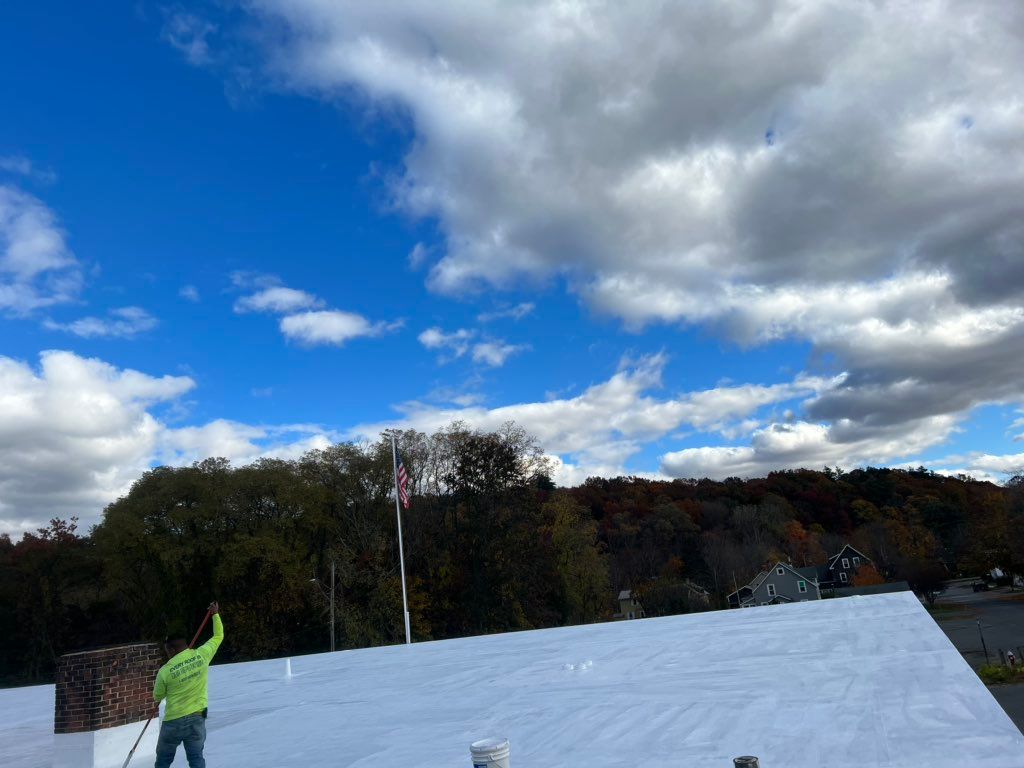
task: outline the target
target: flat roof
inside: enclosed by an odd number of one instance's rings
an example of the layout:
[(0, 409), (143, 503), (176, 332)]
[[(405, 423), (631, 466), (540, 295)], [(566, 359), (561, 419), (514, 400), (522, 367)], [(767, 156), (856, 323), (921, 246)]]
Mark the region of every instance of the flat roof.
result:
[[(514, 768), (549, 768), (566, 765), (611, 768), (641, 764), (647, 767), (730, 768), (733, 756), (756, 755), (764, 768), (818, 768), (856, 765), (860, 768), (1002, 768), (1024, 764), (1024, 738), (912, 593), (895, 593), (515, 633), (293, 658), (293, 677), (287, 679), (283, 659), (213, 667), (206, 756), (210, 765), (243, 766), (469, 766), (469, 743), (489, 737), (509, 737)], [(0, 691), (0, 721), (11, 738), (0, 739), (0, 765), (10, 768), (48, 766), (52, 748), (53, 687)], [(226, 644), (231, 638), (230, 608), (225, 606)]]

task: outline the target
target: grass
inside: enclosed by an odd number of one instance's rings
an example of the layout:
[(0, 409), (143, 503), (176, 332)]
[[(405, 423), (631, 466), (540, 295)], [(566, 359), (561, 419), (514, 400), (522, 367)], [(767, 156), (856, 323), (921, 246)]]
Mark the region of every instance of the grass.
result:
[(987, 685), (1014, 683), (1024, 682), (1024, 669), (1020, 666), (1010, 667), (994, 664), (991, 664), (980, 667), (977, 672), (982, 681)]
[(937, 605), (930, 607), (926, 605), (926, 609), (935, 619), (944, 618), (952, 618), (964, 613), (970, 613), (970, 606), (959, 604), (954, 605)]

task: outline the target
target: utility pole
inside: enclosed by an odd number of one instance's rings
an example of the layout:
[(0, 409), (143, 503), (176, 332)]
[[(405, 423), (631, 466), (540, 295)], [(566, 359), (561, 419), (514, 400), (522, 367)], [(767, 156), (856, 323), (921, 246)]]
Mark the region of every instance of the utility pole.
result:
[(390, 430), (393, 458), (393, 465), (395, 492), (395, 500), (401, 575), (405, 637), (406, 644), (411, 644), (410, 617), (408, 607), (404, 561), (404, 550), (402, 534), (400, 494), (399, 495), (398, 465), (395, 430)]
[(335, 561), (332, 557), (331, 564), (330, 602), (330, 651), (333, 652), (336, 650), (335, 637)]
[(331, 568), (330, 591), (325, 589), (320, 579), (315, 577), (309, 580), (311, 583), (315, 583), (324, 595), (329, 600), (330, 644), (330, 652), (336, 651), (335, 631), (335, 585), (336, 581), (335, 577), (336, 565), (336, 560), (332, 557), (331, 564)]
[(982, 629), (981, 619), (980, 618), (977, 622), (978, 627), (982, 645), (986, 660), (986, 664), (990, 663), (989, 662), (989, 656)]

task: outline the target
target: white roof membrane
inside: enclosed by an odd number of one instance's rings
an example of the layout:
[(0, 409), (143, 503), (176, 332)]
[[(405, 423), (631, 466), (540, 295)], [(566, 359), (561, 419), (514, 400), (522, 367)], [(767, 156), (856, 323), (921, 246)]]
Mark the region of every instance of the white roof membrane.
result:
[[(282, 660), (217, 666), (210, 672), (210, 712), (206, 756), (210, 766), (469, 767), (469, 743), (489, 737), (510, 738), (512, 768), (550, 768), (554, 766), (731, 768), (733, 756), (757, 755), (763, 768), (943, 768), (1024, 766), (1024, 738), (913, 595), (897, 593), (478, 637), (293, 658), (291, 679)], [(0, 691), (0, 766), (34, 768), (50, 765), (53, 687)], [(231, 640), (230, 608), (225, 606), (226, 644)]]

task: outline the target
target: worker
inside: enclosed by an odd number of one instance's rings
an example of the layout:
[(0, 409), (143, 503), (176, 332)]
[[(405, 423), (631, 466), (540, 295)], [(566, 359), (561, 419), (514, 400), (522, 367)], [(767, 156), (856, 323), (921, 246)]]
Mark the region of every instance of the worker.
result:
[(157, 702), (166, 699), (166, 705), (157, 743), (155, 768), (168, 768), (174, 760), (178, 745), (183, 743), (188, 765), (192, 768), (205, 768), (206, 764), (203, 754), (206, 735), (205, 721), (208, 703), (207, 680), (208, 668), (224, 637), (218, 602), (214, 601), (209, 607), (213, 622), (213, 637), (197, 649), (191, 649), (183, 638), (173, 638), (164, 643), (169, 660), (158, 672), (153, 693)]

